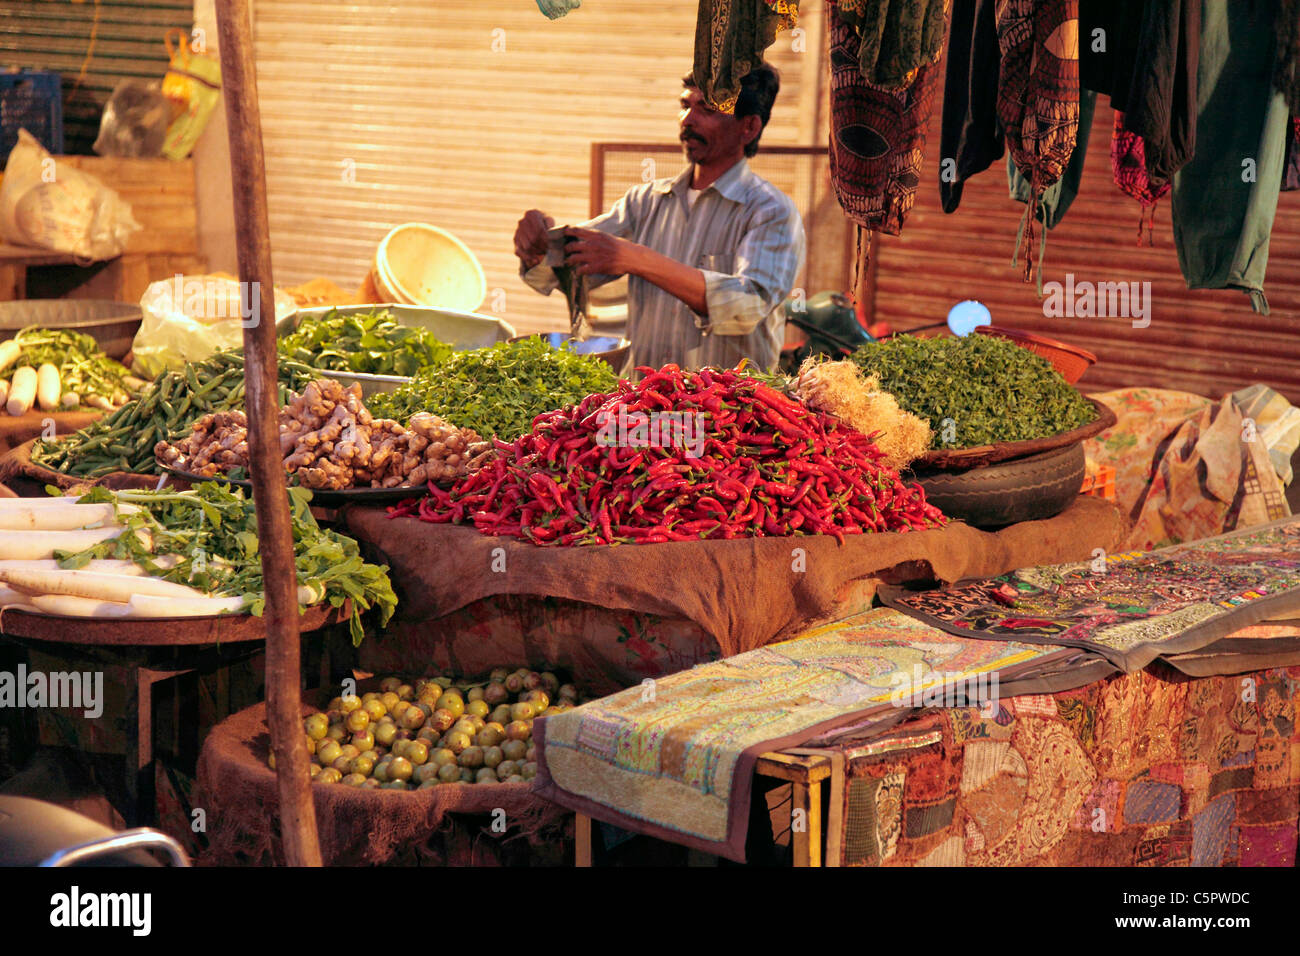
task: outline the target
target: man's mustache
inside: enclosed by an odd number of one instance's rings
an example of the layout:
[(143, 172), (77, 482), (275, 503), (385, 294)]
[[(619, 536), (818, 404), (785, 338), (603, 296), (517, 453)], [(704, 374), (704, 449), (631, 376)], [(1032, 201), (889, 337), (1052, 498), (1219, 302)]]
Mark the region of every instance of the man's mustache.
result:
[(703, 143), (705, 142), (704, 138), (692, 133), (682, 133), (679, 138), (682, 142), (693, 141)]

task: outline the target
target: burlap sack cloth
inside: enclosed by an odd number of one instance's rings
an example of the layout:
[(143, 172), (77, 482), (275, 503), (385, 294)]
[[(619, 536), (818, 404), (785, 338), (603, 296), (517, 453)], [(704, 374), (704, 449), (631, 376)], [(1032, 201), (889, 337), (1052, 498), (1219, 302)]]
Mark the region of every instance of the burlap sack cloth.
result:
[(535, 595), (688, 620), (713, 637), (725, 657), (790, 636), (822, 617), (855, 581), (875, 577), (892, 583), (933, 578), (945, 582), (1000, 574), (1014, 569), (1092, 559), (1094, 549), (1114, 550), (1126, 530), (1124, 519), (1111, 502), (1082, 496), (1063, 513), (1051, 519), (1022, 523), (989, 534), (955, 522), (942, 529), (896, 534), (848, 535), (842, 544), (825, 535), (656, 544), (543, 548), (514, 538), (485, 536), (472, 527), (425, 523), (413, 517), (389, 518), (381, 507), (349, 507), (340, 516), (345, 532), (357, 539), (372, 559), (388, 564), (400, 601), (394, 624), (398, 630), (443, 616), (480, 599), (498, 595)]
[[(572, 826), (571, 813), (532, 794), (531, 784), (449, 785), (418, 791), (363, 790), (336, 783), (312, 786), (322, 857), (326, 865), (516, 865), (543, 860), (558, 864)], [(263, 702), (223, 721), (206, 737), (199, 760), (193, 806), (206, 810), (208, 849), (198, 860), (200, 865), (283, 865), (285, 861), (278, 828), (278, 797), (275, 772), (266, 765), (270, 746)], [(319, 692), (304, 695), (303, 717), (318, 709), (324, 700)], [(505, 826), (502, 832), (492, 829), (497, 820)]]

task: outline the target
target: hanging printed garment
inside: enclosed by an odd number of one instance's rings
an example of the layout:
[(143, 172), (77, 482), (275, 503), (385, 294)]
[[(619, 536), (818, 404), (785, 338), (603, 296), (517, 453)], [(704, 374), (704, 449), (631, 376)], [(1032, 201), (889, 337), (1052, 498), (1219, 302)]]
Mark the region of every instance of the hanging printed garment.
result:
[(763, 54), (781, 31), (796, 26), (798, 13), (798, 0), (699, 0), (694, 53), (693, 77), (708, 105), (727, 113), (733, 112), (743, 78), (763, 61)]
[(840, 15), (853, 29), (862, 41), (858, 51), (859, 66), (865, 79), (874, 86), (889, 90), (900, 90), (912, 84), (923, 66), (937, 62), (942, 57), (947, 12), (952, 0), (828, 0), (828, 5), (838, 6)]
[(1287, 138), (1286, 155), (1283, 172), (1282, 191), (1292, 191), (1300, 189), (1300, 117), (1292, 117), (1290, 123), (1289, 134)]
[(1150, 244), (1154, 246), (1154, 224), (1155, 206), (1172, 188), (1172, 183), (1166, 182), (1158, 186), (1153, 185), (1148, 176), (1145, 155), (1145, 145), (1141, 136), (1124, 129), (1124, 114), (1116, 112), (1111, 147), (1111, 159), (1114, 181), (1123, 192), (1137, 200), (1140, 205), (1138, 232), (1138, 245), (1142, 245), (1144, 230), (1151, 236)]
[(1157, 187), (1169, 181), (1194, 153), (1196, 134), (1196, 101), (1202, 0), (1084, 0), (1080, 10), (1080, 75), (1084, 88), (1108, 94), (1112, 108), (1125, 114), (1124, 129), (1140, 137), (1144, 145), (1144, 160), (1149, 180)]
[(997, 36), (996, 17), (997, 0), (954, 0), (950, 27), (942, 108), (939, 172), (941, 205), (945, 213), (954, 213), (960, 202), (965, 181), (990, 167), (1004, 152), (1004, 139), (997, 117), (997, 98), (1000, 55)]
[(1283, 93), (1292, 116), (1300, 116), (1300, 0), (1280, 0), (1275, 30), (1277, 38), (1277, 57), (1274, 77), (1275, 87)]
[[(1063, 174), (1056, 182), (1044, 190), (1040, 199), (1037, 219), (1049, 229), (1054, 229), (1064, 217), (1078, 194), (1082, 179), (1097, 95), (1089, 91), (1081, 91), (1080, 101), (1078, 141)], [(1011, 198), (1023, 203), (1028, 203), (1032, 197), (1031, 185), (1020, 172), (1009, 156), (1006, 164)]]
[(548, 19), (554, 20), (563, 17), (573, 9), (578, 8), (581, 4), (581, 0), (535, 0), (539, 9)]
[(1079, 127), (1078, 0), (1000, 0), (997, 21), (1001, 58), (998, 112), (1013, 162), (1031, 186), (1031, 198), (1017, 243), (1017, 256), (1023, 244), (1025, 251), (1024, 281), (1032, 281), (1034, 226), (1043, 192), (1060, 178), (1074, 151)]
[(936, 65), (922, 67), (912, 85), (901, 91), (885, 91), (868, 84), (859, 70), (857, 33), (833, 5), (828, 10), (830, 21), (831, 95), (830, 173), (835, 193), (848, 218), (865, 229), (897, 235), (916, 198), (928, 124), (933, 108), (939, 72)]
[(1279, 0), (1204, 0), (1198, 78), (1197, 137), (1213, 147), (1199, 149), (1175, 177), (1172, 196), (1173, 225), (1180, 266), (1189, 289), (1238, 288), (1250, 295), (1254, 310), (1268, 315), (1268, 304), (1263, 289), (1271, 233), (1282, 179), (1289, 114), (1285, 95), (1273, 84), (1276, 47), (1274, 28)]

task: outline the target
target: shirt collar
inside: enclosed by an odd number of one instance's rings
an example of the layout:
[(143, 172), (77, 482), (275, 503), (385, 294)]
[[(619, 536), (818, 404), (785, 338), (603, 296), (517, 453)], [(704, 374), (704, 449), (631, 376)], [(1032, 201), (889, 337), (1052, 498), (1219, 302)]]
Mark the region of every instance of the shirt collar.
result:
[[(717, 191), (723, 198), (735, 202), (743, 202), (745, 193), (751, 174), (746, 160), (742, 158), (725, 172), (708, 187)], [(681, 195), (691, 188), (694, 169), (694, 164), (687, 166), (677, 177), (660, 181), (654, 186), (655, 191), (661, 193), (671, 193)]]

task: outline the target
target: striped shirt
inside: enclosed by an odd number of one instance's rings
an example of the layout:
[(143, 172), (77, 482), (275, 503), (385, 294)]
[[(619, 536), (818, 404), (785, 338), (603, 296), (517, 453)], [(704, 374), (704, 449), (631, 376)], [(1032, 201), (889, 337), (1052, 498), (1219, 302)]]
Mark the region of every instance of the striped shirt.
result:
[[(774, 369), (783, 344), (785, 320), (781, 308), (805, 259), (805, 235), (795, 202), (751, 171), (743, 158), (703, 191), (692, 206), (687, 199), (694, 167), (689, 166), (675, 178), (661, 179), (631, 188), (606, 214), (579, 225), (628, 239), (702, 271), (706, 284), (707, 316), (700, 316), (678, 298), (639, 276), (628, 276), (628, 328), (633, 364), (657, 367), (673, 362), (685, 368), (733, 367), (744, 357), (765, 369)], [(548, 295), (558, 286), (553, 271), (544, 262), (521, 274), (529, 286)], [(588, 276), (592, 285), (599, 285), (615, 276)]]

